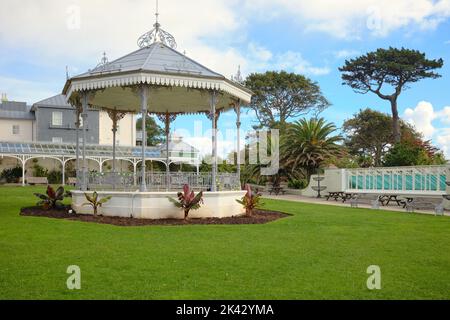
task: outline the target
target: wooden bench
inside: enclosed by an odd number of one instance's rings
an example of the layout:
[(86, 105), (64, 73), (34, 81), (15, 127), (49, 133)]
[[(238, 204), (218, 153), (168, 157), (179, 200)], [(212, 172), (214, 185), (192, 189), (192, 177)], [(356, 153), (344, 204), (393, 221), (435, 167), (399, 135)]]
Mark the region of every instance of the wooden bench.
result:
[(47, 177), (28, 177), (27, 176), (26, 181), (29, 185), (49, 185)]

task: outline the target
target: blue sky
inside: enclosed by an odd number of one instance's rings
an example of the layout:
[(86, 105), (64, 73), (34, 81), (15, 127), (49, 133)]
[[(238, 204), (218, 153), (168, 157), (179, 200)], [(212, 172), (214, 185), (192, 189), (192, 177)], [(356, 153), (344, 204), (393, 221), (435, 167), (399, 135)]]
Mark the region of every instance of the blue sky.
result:
[[(368, 107), (390, 113), (389, 104), (373, 95), (360, 95), (342, 85), (338, 69), (346, 59), (377, 49), (391, 46), (417, 49), (426, 53), (429, 58), (443, 58), (446, 64), (440, 72), (443, 77), (437, 80), (427, 80), (413, 85), (403, 93), (399, 101), (400, 113), (450, 156), (450, 32), (450, 0), (412, 0), (371, 0), (349, 1), (317, 0), (313, 2), (300, 0), (242, 0), (188, 1), (166, 0), (160, 2), (161, 20), (164, 28), (176, 37), (180, 51), (186, 50), (188, 56), (229, 77), (241, 65), (244, 74), (282, 69), (303, 74), (318, 82), (332, 106), (323, 113), (323, 117), (339, 126), (361, 108)], [(97, 65), (104, 50), (112, 60), (136, 49), (136, 39), (152, 27), (154, 7), (153, 1), (86, 0), (60, 1), (5, 0), (0, 15), (0, 91), (8, 93), (9, 100), (24, 100), (31, 104), (61, 91), (64, 84), (66, 64), (73, 76)], [(201, 121), (205, 131), (211, 127), (207, 120), (197, 117), (180, 117), (173, 126), (193, 133), (194, 120)], [(235, 115), (231, 113), (221, 117), (220, 128), (223, 132), (234, 127)], [(208, 150), (206, 139), (193, 136), (189, 141)], [(250, 114), (244, 117), (244, 129), (250, 128), (255, 118)], [(223, 141), (223, 153), (227, 153), (233, 145), (233, 141)]]

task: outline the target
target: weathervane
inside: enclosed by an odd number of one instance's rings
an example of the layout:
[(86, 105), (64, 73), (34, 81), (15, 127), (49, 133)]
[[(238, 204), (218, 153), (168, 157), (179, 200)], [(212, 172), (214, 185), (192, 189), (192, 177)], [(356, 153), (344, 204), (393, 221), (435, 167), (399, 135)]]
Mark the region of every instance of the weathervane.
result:
[(175, 39), (172, 35), (161, 28), (161, 24), (159, 22), (159, 11), (158, 0), (156, 0), (156, 12), (155, 14), (156, 20), (152, 30), (141, 36), (138, 40), (138, 45), (140, 48), (144, 48), (148, 47), (154, 43), (160, 42), (176, 50), (177, 44)]

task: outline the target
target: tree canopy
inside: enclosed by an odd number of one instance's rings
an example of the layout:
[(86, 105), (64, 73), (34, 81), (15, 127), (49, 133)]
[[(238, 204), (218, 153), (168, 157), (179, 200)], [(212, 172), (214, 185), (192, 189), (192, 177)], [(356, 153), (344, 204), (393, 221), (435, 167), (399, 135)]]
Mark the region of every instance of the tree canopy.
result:
[(342, 146), (338, 144), (343, 138), (336, 133), (337, 129), (334, 124), (326, 122), (323, 118), (319, 119), (314, 118), (309, 120), (305, 119), (295, 122), (289, 126), (282, 148), (282, 160), (284, 166), (294, 170), (300, 167), (304, 168), (307, 172), (308, 178), (317, 169), (321, 167), (322, 163), (328, 158), (342, 154)]
[(390, 101), (393, 119), (393, 136), (396, 143), (400, 142), (401, 134), (397, 101), (401, 93), (411, 84), (419, 81), (423, 79), (435, 79), (441, 76), (433, 70), (441, 68), (444, 63), (442, 59), (432, 60), (427, 59), (425, 54), (418, 51), (403, 48), (399, 49), (390, 47), (389, 49), (379, 49), (374, 52), (370, 52), (357, 58), (346, 61), (344, 66), (338, 69), (342, 72), (343, 85), (349, 85), (355, 92), (363, 94), (370, 92), (375, 94), (382, 99)]
[(303, 116), (311, 112), (319, 112), (331, 105), (325, 97), (324, 97), (318, 84), (302, 75), (293, 73), (269, 71), (265, 73), (256, 73), (249, 75), (246, 80), (245, 85), (254, 92), (250, 108), (255, 111), (260, 127), (271, 128), (277, 128), (284, 130), (287, 121)]
[[(393, 135), (390, 124), (392, 123), (392, 117), (385, 113), (367, 108), (368, 109), (361, 110), (350, 119), (346, 120), (342, 126), (342, 130), (345, 136), (345, 145), (348, 149), (349, 153), (359, 157), (359, 164), (364, 167), (371, 166), (381, 166), (384, 157), (390, 146), (394, 145), (395, 141)], [(400, 125), (402, 136), (417, 140), (422, 139), (421, 134), (416, 131), (410, 124), (400, 120)]]
[[(437, 164), (441, 162), (442, 154), (438, 149), (432, 146), (430, 141), (424, 140), (422, 135), (412, 126), (404, 121), (400, 120), (400, 126), (402, 134), (401, 143), (403, 145), (412, 146), (413, 148), (403, 148), (398, 147), (394, 140), (389, 124), (392, 123), (392, 117), (387, 114), (377, 111), (369, 109), (365, 109), (355, 114), (353, 118), (346, 120), (343, 125), (342, 129), (345, 136), (344, 144), (347, 148), (349, 153), (358, 158), (358, 162), (361, 167), (366, 167), (373, 166), (378, 167), (383, 165), (396, 166), (418, 164)], [(390, 159), (386, 160), (387, 154), (391, 154)], [(415, 154), (417, 159), (411, 160)], [(409, 158), (406, 161), (403, 157)], [(391, 155), (393, 151), (396, 155)], [(395, 148), (397, 150), (391, 151)]]
[[(164, 131), (157, 123), (153, 117), (147, 117), (146, 121), (147, 139), (147, 145), (150, 146), (155, 146), (163, 142), (164, 140)], [(142, 130), (142, 120), (141, 118), (137, 120), (136, 126), (137, 130)]]

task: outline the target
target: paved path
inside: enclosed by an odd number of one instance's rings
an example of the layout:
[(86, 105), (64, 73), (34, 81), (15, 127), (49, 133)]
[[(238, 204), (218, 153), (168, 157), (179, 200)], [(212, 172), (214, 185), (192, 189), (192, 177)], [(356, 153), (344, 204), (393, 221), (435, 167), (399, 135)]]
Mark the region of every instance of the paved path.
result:
[[(331, 200), (327, 202), (325, 198), (317, 199), (319, 198), (313, 198), (295, 195), (281, 195), (277, 196), (273, 195), (263, 194), (263, 197), (267, 199), (282, 200), (298, 202), (313, 204), (326, 205), (345, 207), (351, 208), (350, 202), (343, 203), (341, 201), (337, 201)], [(380, 210), (387, 211), (392, 211), (406, 213), (406, 209), (398, 206), (390, 206), (384, 207), (380, 205)], [(435, 215), (435, 212), (432, 210), (416, 210), (416, 213)], [(361, 204), (358, 207), (370, 209), (371, 205)], [(446, 211), (444, 216), (450, 216), (450, 212)]]

